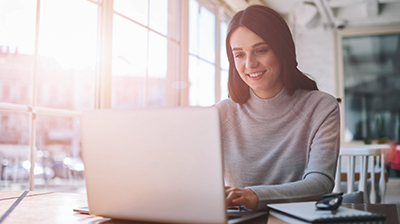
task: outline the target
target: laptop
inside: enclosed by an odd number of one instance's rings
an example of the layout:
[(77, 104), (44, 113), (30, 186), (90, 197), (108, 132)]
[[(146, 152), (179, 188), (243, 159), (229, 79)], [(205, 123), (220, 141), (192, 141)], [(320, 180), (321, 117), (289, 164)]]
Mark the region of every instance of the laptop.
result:
[[(218, 111), (216, 107), (172, 107), (174, 108), (124, 110), (108, 109), (86, 111), (81, 114), (82, 156), (85, 169), (84, 173), (85, 177), (89, 210), (90, 214), (116, 219), (170, 223), (237, 223), (267, 215), (267, 212), (232, 212), (228, 212), (226, 208), (223, 174), (223, 160), (221, 148), (220, 128)], [(229, 220), (229, 216), (236, 217)]]

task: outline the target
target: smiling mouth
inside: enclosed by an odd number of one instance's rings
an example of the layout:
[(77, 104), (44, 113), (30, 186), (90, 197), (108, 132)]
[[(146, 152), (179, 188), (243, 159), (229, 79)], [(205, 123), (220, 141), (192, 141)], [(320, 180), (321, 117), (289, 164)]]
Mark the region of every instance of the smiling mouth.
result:
[(248, 76), (252, 77), (250, 78), (255, 78), (265, 73), (266, 71), (265, 69), (264, 71), (255, 73), (248, 74)]

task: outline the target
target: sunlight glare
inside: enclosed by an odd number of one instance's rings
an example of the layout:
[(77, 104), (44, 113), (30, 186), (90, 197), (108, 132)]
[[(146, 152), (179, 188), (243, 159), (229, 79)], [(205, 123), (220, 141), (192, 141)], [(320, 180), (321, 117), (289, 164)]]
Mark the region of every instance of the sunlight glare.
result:
[(60, 65), (65, 69), (83, 69), (87, 67), (94, 69), (96, 60), (96, 55), (97, 15), (97, 6), (89, 2), (80, 0), (71, 0), (67, 1), (61, 0), (42, 0), (41, 3), (40, 33), (39, 54), (43, 56), (47, 56), (55, 58)]
[(136, 24), (130, 22), (120, 16), (116, 15), (113, 21), (113, 63), (112, 67), (113, 75), (118, 75), (140, 77), (144, 77), (146, 73), (147, 61), (147, 47), (148, 31), (144, 28)]
[(5, 48), (6, 46), (10, 47), (10, 52), (13, 53), (18, 49), (18, 53), (23, 54), (33, 55), (34, 49), (35, 24), (36, 10), (36, 1), (28, 0), (0, 0), (0, 46)]

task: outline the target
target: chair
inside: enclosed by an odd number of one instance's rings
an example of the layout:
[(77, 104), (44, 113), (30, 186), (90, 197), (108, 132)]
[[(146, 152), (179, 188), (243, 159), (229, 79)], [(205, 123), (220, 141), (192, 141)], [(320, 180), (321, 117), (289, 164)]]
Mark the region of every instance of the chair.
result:
[[(339, 156), (335, 181), (335, 187), (333, 192), (343, 192), (341, 184), (343, 180), (347, 179), (347, 193), (358, 191), (364, 192), (363, 196), (364, 198), (364, 203), (369, 203), (376, 204), (378, 194), (380, 197), (380, 204), (385, 202), (387, 175), (385, 169), (385, 150), (391, 146), (380, 144), (376, 144), (374, 145), (361, 145), (341, 147)], [(379, 180), (379, 195), (377, 191), (376, 180)], [(357, 190), (357, 186), (356, 180), (359, 180)], [(369, 183), (371, 187), (367, 187)]]

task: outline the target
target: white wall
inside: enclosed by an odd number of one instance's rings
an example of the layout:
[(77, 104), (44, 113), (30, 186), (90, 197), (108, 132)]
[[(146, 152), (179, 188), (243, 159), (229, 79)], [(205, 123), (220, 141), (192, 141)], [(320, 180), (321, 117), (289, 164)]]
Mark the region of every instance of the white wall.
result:
[(334, 34), (332, 29), (321, 26), (313, 28), (307, 28), (303, 26), (295, 25), (297, 26), (292, 26), (292, 33), (296, 48), (298, 67), (301, 71), (310, 75), (315, 79), (320, 90), (327, 92), (336, 97), (340, 97), (336, 94), (337, 86), (335, 64), (334, 39)]

